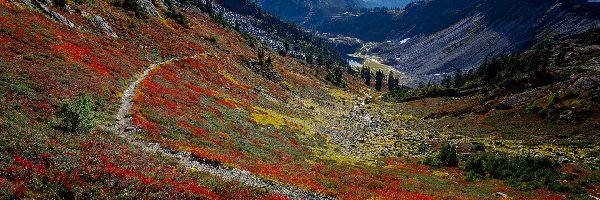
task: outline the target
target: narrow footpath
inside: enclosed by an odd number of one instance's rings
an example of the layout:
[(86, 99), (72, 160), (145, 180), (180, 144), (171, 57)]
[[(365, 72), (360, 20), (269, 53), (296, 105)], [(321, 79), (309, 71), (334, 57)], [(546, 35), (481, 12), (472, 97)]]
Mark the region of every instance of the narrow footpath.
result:
[(273, 192), (281, 194), (293, 199), (336, 199), (324, 195), (307, 191), (290, 186), (266, 180), (247, 171), (230, 167), (217, 163), (192, 156), (189, 152), (176, 152), (170, 149), (164, 148), (158, 143), (152, 143), (135, 139), (135, 134), (138, 129), (133, 123), (130, 113), (133, 105), (133, 100), (136, 94), (136, 89), (140, 83), (144, 81), (152, 71), (158, 70), (160, 65), (170, 63), (174, 61), (185, 59), (194, 58), (200, 55), (186, 57), (170, 59), (158, 63), (152, 64), (133, 82), (128, 87), (123, 93), (120, 108), (115, 117), (115, 123), (112, 130), (115, 134), (125, 139), (129, 142), (150, 152), (159, 152), (167, 156), (179, 160), (184, 166), (209, 173), (229, 181), (236, 181), (244, 184), (248, 186), (267, 189)]

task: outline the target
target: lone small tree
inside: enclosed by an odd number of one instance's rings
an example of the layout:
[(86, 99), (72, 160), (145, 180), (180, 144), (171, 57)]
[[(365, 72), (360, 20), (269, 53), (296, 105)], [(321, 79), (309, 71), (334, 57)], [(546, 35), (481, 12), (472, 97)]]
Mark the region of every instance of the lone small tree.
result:
[(457, 70), (454, 75), (454, 87), (456, 88), (460, 88), (464, 84), (463, 80), (464, 80), (463, 76), (462, 71), (461, 69), (457, 69)]
[(443, 78), (441, 82), (441, 85), (446, 88), (448, 88), (452, 87), (452, 77), (450, 75), (446, 74), (445, 75), (444, 73)]
[(431, 166), (440, 167), (454, 167), (458, 166), (458, 162), (459, 162), (457, 154), (457, 148), (449, 144), (444, 144), (442, 147), (433, 158), (429, 158), (426, 162)]
[(123, 8), (129, 11), (133, 11), (137, 17), (141, 18), (145, 18), (146, 17), (144, 9), (141, 4), (138, 0), (124, 0), (121, 5), (122, 5)]
[(67, 0), (55, 0), (54, 2), (58, 7), (63, 8), (67, 5)]
[(74, 102), (68, 101), (64, 101), (62, 104), (59, 117), (62, 119), (62, 127), (66, 132), (75, 133), (88, 133), (95, 127), (96, 115), (94, 111), (95, 105), (89, 97), (85, 96), (82, 96), (77, 98)]

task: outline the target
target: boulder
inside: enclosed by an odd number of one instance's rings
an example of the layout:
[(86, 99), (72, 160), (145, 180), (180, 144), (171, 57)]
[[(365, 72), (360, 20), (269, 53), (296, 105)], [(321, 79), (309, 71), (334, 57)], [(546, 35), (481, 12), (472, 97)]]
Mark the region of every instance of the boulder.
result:
[(509, 196), (506, 194), (501, 192), (497, 192), (494, 194), (498, 197), (504, 198), (508, 198)]
[(596, 77), (584, 76), (580, 76), (582, 77), (573, 77), (574, 81), (573, 83), (569, 85), (569, 89), (573, 89), (579, 91), (587, 91), (598, 88), (600, 84), (600, 78)]

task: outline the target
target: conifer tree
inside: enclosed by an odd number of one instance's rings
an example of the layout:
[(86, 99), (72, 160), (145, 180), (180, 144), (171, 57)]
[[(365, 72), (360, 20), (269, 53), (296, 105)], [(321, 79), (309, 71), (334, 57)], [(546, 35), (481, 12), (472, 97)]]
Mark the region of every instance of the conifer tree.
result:
[(264, 55), (264, 51), (261, 47), (259, 50), (258, 48), (258, 57), (259, 65), (264, 66), (265, 64)]
[(375, 78), (375, 88), (377, 91), (381, 91), (383, 83), (383, 80), (385, 76), (383, 72), (380, 70), (379, 69), (376, 73)]
[(397, 86), (396, 82), (398, 81), (394, 78), (394, 75), (392, 71), (390, 69), (388, 76), (387, 85), (388, 83), (388, 90), (391, 91), (395, 90), (396, 88), (396, 84)]
[(372, 75), (370, 69), (371, 68), (366, 67), (368, 68), (365, 68), (364, 74), (365, 84), (368, 86), (372, 85), (371, 84), (371, 79)]
[(463, 84), (463, 79), (462, 70), (458, 69), (457, 70), (455, 73), (454, 78), (454, 87), (457, 88), (461, 88), (464, 83)]

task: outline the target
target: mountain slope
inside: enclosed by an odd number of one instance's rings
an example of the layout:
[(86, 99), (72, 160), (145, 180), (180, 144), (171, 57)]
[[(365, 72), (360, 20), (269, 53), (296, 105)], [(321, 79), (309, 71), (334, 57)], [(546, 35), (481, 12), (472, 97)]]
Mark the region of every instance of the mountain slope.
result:
[[(497, 192), (517, 198), (534, 199), (580, 195), (537, 188), (535, 193), (516, 190), (504, 182), (492, 179), (470, 182), (461, 180), (466, 174), (455, 167), (437, 168), (421, 165), (423, 158), (434, 157), (441, 144), (449, 143), (459, 146), (459, 153), (468, 153), (475, 142), (485, 142), (490, 152), (511, 153), (518, 141), (507, 141), (486, 135), (460, 136), (438, 119), (419, 117), (425, 111), (409, 109), (420, 105), (435, 105), (416, 102), (406, 107), (381, 100), (383, 92), (372, 90), (355, 77), (336, 70), (348, 87), (336, 87), (327, 80), (327, 75), (335, 64), (314, 64), (278, 51), (275, 44), (282, 36), (253, 25), (249, 14), (205, 1), (159, 1), (137, 0), (83, 1), (0, 1), (0, 199), (146, 198), (193, 199), (285, 199), (303, 197), (353, 199), (494, 199)], [(548, 149), (579, 153), (566, 155), (576, 161), (594, 159), (594, 147), (580, 146), (567, 147), (535, 146), (540, 155), (549, 155)], [(552, 172), (572, 174), (570, 168), (556, 168)], [(261, 41), (251, 34), (269, 32)], [(580, 179), (574, 179), (567, 184), (576, 184)], [(247, 1), (237, 1), (243, 7)], [(595, 191), (594, 187), (580, 191)], [(577, 159), (581, 154), (587, 159)]]
[[(386, 63), (408, 73), (428, 76), (435, 74), (452, 72), (458, 69), (466, 69), (476, 67), (487, 57), (494, 57), (498, 55), (521, 51), (530, 47), (536, 42), (557, 37), (563, 37), (579, 33), (600, 22), (600, 14), (596, 9), (566, 2), (530, 1), (523, 3), (519, 3), (507, 1), (484, 1), (472, 6), (459, 21), (441, 30), (429, 33), (428, 31), (406, 32), (392, 42), (384, 43), (370, 50), (384, 59)], [(407, 43), (401, 44), (400, 40), (411, 38)]]
[[(358, 38), (366, 42), (379, 42), (374, 47), (371, 45), (361, 53), (373, 54), (383, 59), (384, 63), (395, 67), (402, 71), (421, 78), (424, 83), (434, 78), (433, 74), (453, 72), (457, 69), (468, 69), (479, 65), (485, 58), (522, 51), (529, 48), (536, 42), (555, 37), (562, 37), (578, 33), (600, 23), (598, 8), (592, 3), (568, 0), (554, 1), (529, 1), (525, 2), (515, 1), (480, 0), (473, 1), (467, 0), (459, 1), (434, 0), (415, 2), (400, 10), (377, 9), (365, 10), (357, 9), (332, 17), (312, 18), (302, 24), (317, 31)], [(430, 59), (432, 55), (436, 59)]]
[(423, 34), (425, 35), (439, 31), (453, 24), (470, 15), (475, 7), (481, 1), (462, 0), (458, 1), (438, 0), (436, 1), (427, 1), (411, 3), (402, 10), (377, 9), (371, 10), (361, 10), (359, 9), (351, 11), (349, 15), (345, 15), (333, 18), (315, 18), (305, 24), (308, 27), (323, 32), (349, 36), (360, 39), (365, 41), (378, 42), (399, 38), (405, 38)]

